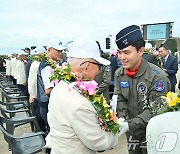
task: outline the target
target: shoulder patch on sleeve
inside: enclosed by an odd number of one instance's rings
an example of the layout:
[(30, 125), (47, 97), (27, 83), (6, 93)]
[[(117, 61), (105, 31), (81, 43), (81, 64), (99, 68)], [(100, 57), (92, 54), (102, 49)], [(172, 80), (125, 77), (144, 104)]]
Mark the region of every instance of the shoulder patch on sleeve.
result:
[(105, 70), (106, 72), (110, 72), (110, 66), (106, 66)]
[(163, 91), (165, 89), (165, 85), (164, 81), (156, 81), (155, 86), (155, 90), (159, 92)]

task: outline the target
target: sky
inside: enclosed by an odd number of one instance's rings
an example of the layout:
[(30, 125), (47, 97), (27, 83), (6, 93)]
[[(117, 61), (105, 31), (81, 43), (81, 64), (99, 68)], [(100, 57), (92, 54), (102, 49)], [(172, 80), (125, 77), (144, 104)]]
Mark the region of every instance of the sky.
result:
[(91, 37), (94, 41), (99, 41), (103, 50), (105, 51), (105, 38), (112, 34), (113, 48), (117, 48), (114, 42), (116, 34), (122, 29), (130, 25), (137, 25), (159, 23), (170, 22), (174, 22), (172, 37), (180, 37), (180, 21), (179, 12), (180, 0), (107, 0), (0, 0), (0, 54), (8, 54), (17, 49), (34, 46), (40, 46), (53, 39), (59, 39), (62, 41), (72, 41), (78, 37), (85, 36)]

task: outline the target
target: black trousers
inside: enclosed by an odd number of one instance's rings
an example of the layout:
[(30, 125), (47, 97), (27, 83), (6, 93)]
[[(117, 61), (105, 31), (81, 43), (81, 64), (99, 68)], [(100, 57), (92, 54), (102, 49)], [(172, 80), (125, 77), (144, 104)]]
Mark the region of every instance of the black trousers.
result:
[(42, 129), (46, 131), (43, 131), (48, 133), (49, 131), (49, 127), (47, 119), (48, 107), (49, 102), (41, 102), (37, 101), (38, 107), (37, 105), (36, 113), (39, 118), (40, 121), (42, 126)]
[(40, 108), (38, 104), (37, 100), (34, 102), (30, 104), (32, 105), (30, 105), (33, 116), (37, 116), (36, 117), (37, 120), (41, 131), (46, 132), (47, 132), (47, 125), (41, 116), (40, 112)]

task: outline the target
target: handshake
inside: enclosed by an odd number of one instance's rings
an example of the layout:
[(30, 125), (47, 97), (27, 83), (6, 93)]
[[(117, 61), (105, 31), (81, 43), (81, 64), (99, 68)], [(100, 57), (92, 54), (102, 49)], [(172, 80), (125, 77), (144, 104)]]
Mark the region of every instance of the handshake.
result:
[(127, 121), (126, 123), (124, 118), (119, 118), (119, 123), (121, 128), (120, 131), (118, 135), (119, 137), (123, 134), (127, 132), (129, 129), (128, 123)]

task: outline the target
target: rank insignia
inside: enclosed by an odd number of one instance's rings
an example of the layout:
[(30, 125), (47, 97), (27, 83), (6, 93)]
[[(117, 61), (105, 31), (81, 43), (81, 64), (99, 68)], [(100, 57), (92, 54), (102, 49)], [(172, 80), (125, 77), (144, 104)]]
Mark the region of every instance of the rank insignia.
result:
[(137, 88), (137, 92), (142, 95), (146, 94), (147, 90), (147, 87), (145, 83), (141, 82), (139, 84), (138, 82)]
[(120, 84), (121, 89), (122, 88), (126, 88), (130, 87), (130, 85), (129, 81), (121, 81)]
[(155, 84), (155, 90), (159, 92), (163, 91), (165, 89), (165, 85), (164, 81), (157, 81)]
[(128, 40), (126, 39), (124, 40), (123, 41), (123, 42), (125, 45), (128, 44)]

